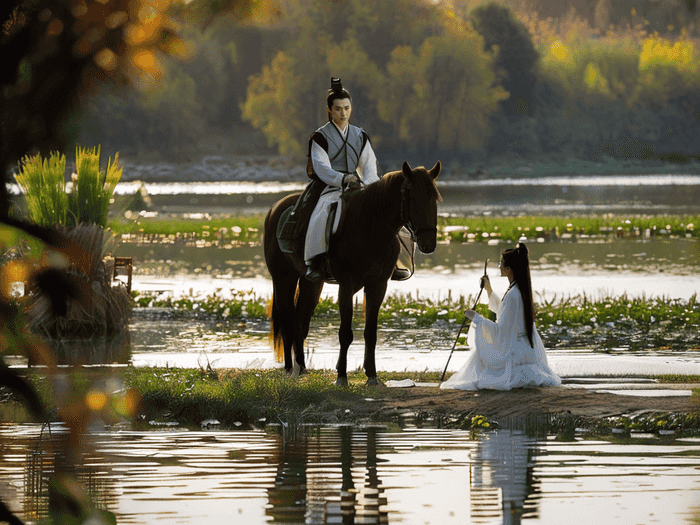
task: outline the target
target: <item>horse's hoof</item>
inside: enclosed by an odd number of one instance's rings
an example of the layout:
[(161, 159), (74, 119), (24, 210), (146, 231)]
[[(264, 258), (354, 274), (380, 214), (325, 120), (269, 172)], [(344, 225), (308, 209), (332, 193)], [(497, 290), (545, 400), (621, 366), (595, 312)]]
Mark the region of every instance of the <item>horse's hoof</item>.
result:
[(295, 363), (291, 374), (293, 378), (298, 378), (303, 375), (307, 373), (307, 369), (304, 367), (302, 368), (299, 364)]
[(366, 382), (364, 386), (373, 387), (385, 387), (385, 384), (378, 379), (378, 377), (374, 376), (376, 377), (369, 377)]
[(335, 382), (335, 386), (339, 387), (344, 388), (348, 387), (348, 381), (347, 377), (338, 377)]

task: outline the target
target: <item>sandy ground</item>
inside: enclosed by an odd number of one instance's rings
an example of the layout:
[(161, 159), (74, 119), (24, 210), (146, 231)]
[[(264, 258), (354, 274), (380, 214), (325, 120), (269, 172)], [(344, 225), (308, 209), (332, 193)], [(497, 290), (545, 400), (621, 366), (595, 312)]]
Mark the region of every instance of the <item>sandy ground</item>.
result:
[[(417, 386), (409, 388), (392, 388), (386, 393), (364, 401), (357, 409), (365, 411), (432, 412), (458, 414), (470, 413), (482, 415), (496, 419), (538, 414), (569, 414), (576, 416), (599, 418), (611, 416), (627, 416), (644, 413), (686, 413), (700, 411), (700, 398), (689, 396), (649, 395), (626, 395), (604, 392), (569, 386), (519, 389), (504, 392), (487, 390), (475, 392), (451, 390), (441, 390), (435, 386)], [(700, 388), (700, 384), (663, 385), (668, 389), (689, 390), (693, 388)]]

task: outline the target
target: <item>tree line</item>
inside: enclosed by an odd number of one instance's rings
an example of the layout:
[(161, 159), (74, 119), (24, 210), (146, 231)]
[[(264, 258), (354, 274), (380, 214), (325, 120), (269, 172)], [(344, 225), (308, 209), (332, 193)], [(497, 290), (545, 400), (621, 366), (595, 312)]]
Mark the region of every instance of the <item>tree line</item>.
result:
[[(263, 27), (244, 26), (225, 16), (212, 19), (192, 16), (197, 4), (179, 7), (176, 17), (197, 22), (183, 24), (181, 34), (193, 45), (190, 60), (169, 62), (161, 89), (148, 92), (111, 88), (88, 101), (84, 128), (96, 141), (115, 149), (143, 148), (172, 154), (206, 136), (213, 128), (223, 133), (250, 125), (265, 137), (270, 151), (302, 158), (310, 133), (326, 121), (325, 96), (331, 76), (338, 76), (353, 95), (353, 121), (367, 130), (380, 157), (426, 154), (458, 159), (478, 160), (493, 156), (522, 157), (560, 156), (593, 159), (605, 157), (685, 159), (698, 152), (700, 64), (692, 32), (695, 14), (681, 2), (666, 2), (667, 12), (661, 17), (656, 2), (597, 2), (597, 9), (581, 15), (567, 11), (558, 18), (540, 16), (525, 0), (514, 11), (496, 3), (460, 1), (437, 3), (414, 0), (380, 1), (358, 0), (279, 2), (276, 18)], [(671, 19), (663, 33), (653, 32), (647, 14), (656, 14), (655, 22)]]

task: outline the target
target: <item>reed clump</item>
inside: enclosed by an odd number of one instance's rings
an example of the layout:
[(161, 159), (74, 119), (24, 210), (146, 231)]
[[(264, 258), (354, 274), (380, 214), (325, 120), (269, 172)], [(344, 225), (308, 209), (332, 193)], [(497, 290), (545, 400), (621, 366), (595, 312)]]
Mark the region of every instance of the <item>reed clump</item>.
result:
[[(65, 181), (66, 157), (54, 151), (45, 160), (39, 154), (23, 158), (15, 178), (25, 197), (25, 215), (29, 221), (54, 231), (61, 239), (61, 245), (70, 264), (59, 263), (52, 278), (22, 283), (26, 294), (18, 299), (26, 316), (26, 325), (30, 332), (49, 343), (53, 347), (58, 363), (82, 364), (110, 362), (126, 362), (129, 343), (128, 325), (131, 308), (129, 293), (124, 286), (113, 286), (114, 266), (108, 267), (107, 249), (111, 240), (105, 229), (110, 201), (122, 174), (117, 155), (109, 159), (105, 170), (100, 167), (101, 147), (85, 148), (78, 145), (75, 156), (75, 172), (69, 181)], [(24, 257), (39, 269), (49, 255), (30, 239), (24, 239), (17, 244), (20, 257)], [(56, 309), (56, 299), (59, 295), (65, 302), (65, 308)]]
[(70, 227), (80, 223), (94, 223), (102, 227), (106, 226), (108, 209), (117, 184), (121, 178), (123, 170), (118, 163), (118, 152), (113, 161), (110, 156), (105, 171), (100, 168), (101, 147), (86, 148), (80, 146), (76, 148), (75, 161), (76, 171), (71, 177), (70, 183), (66, 181), (66, 156), (52, 151), (47, 158), (42, 158), (40, 154), (25, 157), (20, 161), (19, 170), (15, 178), (24, 195), (26, 204), (26, 214), (30, 221), (43, 226), (61, 225)]

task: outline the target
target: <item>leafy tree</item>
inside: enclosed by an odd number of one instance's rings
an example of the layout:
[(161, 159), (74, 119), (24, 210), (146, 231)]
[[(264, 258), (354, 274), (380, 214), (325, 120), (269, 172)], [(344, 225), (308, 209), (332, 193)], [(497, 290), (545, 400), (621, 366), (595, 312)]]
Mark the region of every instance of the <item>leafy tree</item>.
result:
[(492, 3), (477, 8), (472, 12), (470, 18), (476, 31), (483, 36), (485, 50), (494, 52), (496, 56), (494, 64), (498, 81), (510, 95), (508, 101), (504, 103), (504, 108), (507, 114), (512, 115), (531, 114), (537, 77), (537, 67), (539, 59), (539, 54), (527, 29), (507, 8)]
[(388, 67), (391, 77), (391, 85), (398, 89), (384, 91), (393, 95), (386, 103), (381, 105), (383, 118), (395, 123), (402, 140), (422, 151), (436, 150), (450, 152), (480, 149), (490, 133), (488, 116), (497, 110), (496, 103), (507, 95), (501, 89), (492, 87), (496, 79), (490, 67), (490, 57), (480, 50), (480, 38), (475, 33), (471, 38), (433, 37), (426, 39), (416, 55), (406, 48), (398, 49)]
[(267, 135), (270, 145), (276, 145), (282, 153), (305, 154), (309, 134), (326, 120), (325, 95), (330, 76), (339, 76), (353, 95), (354, 103), (353, 120), (360, 123), (385, 148), (405, 148), (424, 151), (435, 148), (453, 151), (479, 148), (489, 133), (486, 116), (496, 110), (496, 102), (505, 96), (497, 86), (491, 67), (491, 56), (483, 50), (482, 39), (464, 22), (434, 5), (419, 0), (394, 2), (372, 2), (368, 0), (344, 0), (332, 4), (316, 0), (311, 3), (298, 32), (292, 40), (261, 73), (251, 78), (243, 116)]

